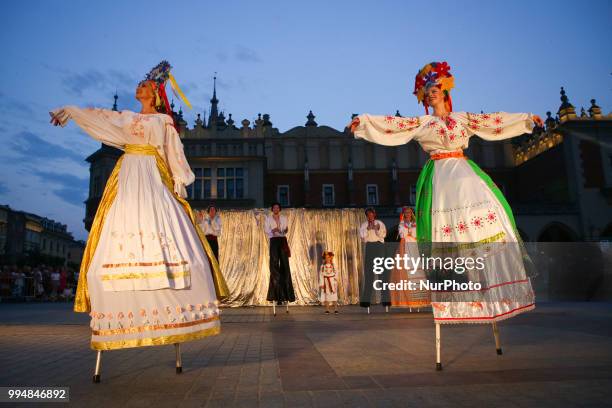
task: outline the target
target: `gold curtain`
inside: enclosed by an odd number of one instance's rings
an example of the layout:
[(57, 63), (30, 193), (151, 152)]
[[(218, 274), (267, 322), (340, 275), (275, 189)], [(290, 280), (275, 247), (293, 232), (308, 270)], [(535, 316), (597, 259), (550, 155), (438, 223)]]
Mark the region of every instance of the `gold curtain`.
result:
[[(366, 219), (362, 209), (283, 209), (282, 214), (287, 216), (289, 225), (288, 240), (291, 251), (290, 264), (293, 284), (296, 297), (296, 304), (304, 305), (318, 303), (318, 272), (322, 261), (321, 255), (324, 250), (335, 252), (334, 260), (338, 274), (338, 282), (339, 304), (354, 304), (359, 302), (359, 284), (362, 265), (362, 247), (358, 232), (360, 226)], [(261, 305), (271, 304), (266, 299), (269, 281), (269, 244), (263, 229), (265, 217), (270, 212), (266, 208), (252, 210), (221, 210), (219, 214), (222, 221), (223, 231), (219, 241), (221, 271), (227, 283), (230, 293), (223, 303), (230, 306)]]

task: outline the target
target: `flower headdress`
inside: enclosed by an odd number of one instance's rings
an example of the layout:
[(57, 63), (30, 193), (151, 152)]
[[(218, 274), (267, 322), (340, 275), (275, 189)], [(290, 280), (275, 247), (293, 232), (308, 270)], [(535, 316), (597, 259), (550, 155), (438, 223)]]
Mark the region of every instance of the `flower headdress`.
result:
[(323, 259), (325, 259), (326, 255), (331, 255), (329, 256), (334, 257), (334, 253), (331, 251), (324, 251), (322, 254)]
[(167, 97), (165, 86), (167, 81), (169, 80), (173, 93), (178, 97), (182, 99), (189, 108), (192, 108), (190, 103), (180, 88), (171, 72), (172, 67), (167, 60), (163, 60), (151, 70), (139, 84), (140, 85), (146, 82), (152, 83), (153, 85), (155, 96), (155, 106), (157, 110), (172, 116), (172, 110)]
[(429, 114), (428, 107), (429, 107), (425, 100), (425, 94), (428, 87), (433, 86), (439, 86), (447, 98), (449, 111), (452, 111), (452, 103), (449, 91), (454, 87), (454, 78), (450, 72), (450, 66), (445, 62), (432, 62), (421, 69), (416, 76), (415, 81), (414, 95), (416, 96), (419, 103), (423, 103), (427, 114)]

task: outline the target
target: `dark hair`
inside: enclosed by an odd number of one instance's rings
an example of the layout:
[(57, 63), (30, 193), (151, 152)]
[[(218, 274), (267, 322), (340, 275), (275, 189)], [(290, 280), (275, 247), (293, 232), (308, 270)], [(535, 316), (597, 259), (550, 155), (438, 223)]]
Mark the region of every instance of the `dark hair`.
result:
[(277, 202), (273, 202), (270, 208), (271, 210), (276, 206), (278, 206), (280, 211), (281, 209), (282, 211), (282, 207), (280, 203), (281, 202), (275, 201)]
[(208, 205), (206, 211), (209, 212), (210, 212), (210, 209), (213, 208), (216, 210), (217, 210), (217, 206), (213, 203), (212, 203)]
[(370, 207), (368, 207), (368, 209), (367, 207), (365, 211), (366, 217), (370, 212), (373, 213), (375, 216), (376, 214), (376, 212), (374, 208)]
[(334, 253), (331, 251), (324, 251), (322, 254), (322, 258), (325, 259), (326, 255), (331, 255), (329, 256), (334, 257)]

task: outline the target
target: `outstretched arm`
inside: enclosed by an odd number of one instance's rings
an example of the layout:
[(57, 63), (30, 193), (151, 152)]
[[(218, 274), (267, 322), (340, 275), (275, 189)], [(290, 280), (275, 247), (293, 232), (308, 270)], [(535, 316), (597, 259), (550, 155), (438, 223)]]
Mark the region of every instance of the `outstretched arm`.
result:
[(420, 132), (423, 128), (421, 121), (419, 117), (374, 116), (366, 113), (355, 118), (349, 126), (356, 138), (362, 138), (371, 142), (388, 146), (394, 146), (406, 144), (413, 139), (417, 140)]
[(123, 114), (119, 112), (110, 110), (94, 108), (79, 108), (75, 106), (67, 106), (50, 111), (51, 119), (51, 123), (56, 126), (65, 126), (70, 119), (71, 119), (89, 135), (93, 138), (103, 143), (117, 148), (121, 148), (128, 143), (127, 136), (123, 131), (121, 124)]
[(470, 132), (486, 140), (493, 141), (506, 139), (518, 136), (527, 133), (531, 133), (535, 125), (542, 126), (543, 124), (542, 120), (539, 116), (528, 113), (515, 113), (498, 112), (494, 113), (472, 114), (474, 113), (457, 113), (459, 119)]

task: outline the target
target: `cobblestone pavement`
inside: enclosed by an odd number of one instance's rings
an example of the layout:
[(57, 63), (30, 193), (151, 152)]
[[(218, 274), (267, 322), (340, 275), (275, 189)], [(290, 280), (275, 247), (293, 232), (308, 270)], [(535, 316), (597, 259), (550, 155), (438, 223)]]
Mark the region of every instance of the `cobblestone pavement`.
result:
[(430, 312), (413, 313), (400, 309), (385, 313), (383, 308), (374, 307), (370, 316), (357, 306), (342, 307), (340, 315), (324, 315), (321, 307), (291, 307), (289, 314), (282, 313), (274, 318), (266, 307), (226, 309), (222, 310), (222, 335), (182, 345), (184, 373), (177, 375), (174, 368), (174, 350), (172, 346), (152, 347), (113, 351), (102, 354), (102, 383), (91, 383), (96, 353), (89, 348), (88, 315), (71, 313), (71, 304), (0, 304), (0, 386), (70, 386), (71, 405), (91, 407), (103, 406), (140, 407), (312, 407), (429, 407), (527, 407), (612, 406), (612, 303), (543, 303), (534, 311), (499, 324), (504, 355), (496, 356), (491, 325), (455, 325), (442, 327), (442, 354), (444, 371), (434, 371), (434, 329)]

